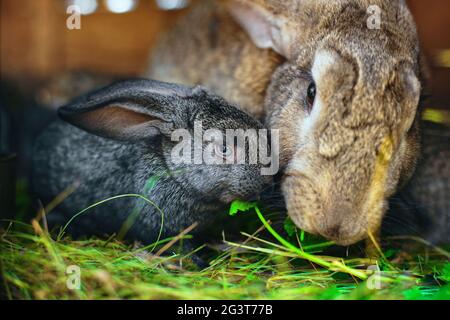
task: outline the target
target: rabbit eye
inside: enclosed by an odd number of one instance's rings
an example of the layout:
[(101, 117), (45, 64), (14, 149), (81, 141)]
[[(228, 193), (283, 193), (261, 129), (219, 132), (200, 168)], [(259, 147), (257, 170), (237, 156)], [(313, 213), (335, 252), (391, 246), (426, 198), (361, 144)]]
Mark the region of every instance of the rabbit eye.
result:
[(307, 94), (307, 101), (309, 109), (310, 110), (311, 110), (315, 100), (316, 94), (316, 86), (314, 82), (311, 82), (309, 86), (308, 85)]
[(220, 157), (225, 158), (227, 158), (231, 156), (233, 152), (233, 150), (230, 146), (226, 145), (216, 144), (214, 150), (215, 154)]

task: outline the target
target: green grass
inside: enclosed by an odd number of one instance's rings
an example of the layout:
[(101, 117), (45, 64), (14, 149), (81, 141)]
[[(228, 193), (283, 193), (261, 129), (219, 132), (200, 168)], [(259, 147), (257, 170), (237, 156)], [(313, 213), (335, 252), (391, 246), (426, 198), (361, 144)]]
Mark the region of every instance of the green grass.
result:
[[(231, 241), (224, 235), (224, 247), (214, 249), (215, 254), (208, 268), (201, 270), (191, 260), (192, 253), (177, 253), (181, 242), (190, 237), (187, 231), (172, 239), (162, 239), (145, 247), (121, 242), (118, 238), (73, 240), (63, 233), (49, 234), (42, 222), (42, 211), (30, 224), (17, 221), (4, 223), (4, 229), (0, 228), (0, 298), (13, 299), (446, 299), (450, 299), (450, 255), (446, 249), (429, 246), (419, 239), (408, 239), (410, 249), (406, 252), (394, 247), (383, 245), (383, 252), (375, 239), (366, 248), (369, 253), (356, 255), (351, 252), (343, 258), (334, 251), (333, 244), (299, 231), (290, 220), (285, 221), (284, 230), (274, 230), (267, 215), (253, 203), (234, 202), (230, 209), (229, 215), (246, 212), (246, 217), (253, 218), (251, 234), (243, 232), (240, 239)], [(23, 221), (30, 221), (26, 214), (30, 204), (25, 194), (26, 185), (19, 183), (17, 216)], [(69, 290), (66, 282), (74, 277), (68, 271), (72, 265), (80, 269), (80, 290)], [(48, 205), (44, 211), (48, 212), (65, 199), (63, 197)], [(89, 214), (89, 208), (117, 198), (102, 200), (77, 214)], [(145, 201), (150, 201), (139, 195), (123, 195), (118, 197), (138, 197)], [(381, 273), (377, 277), (372, 270), (377, 265)], [(380, 284), (379, 288), (374, 288), (373, 284)]]
[[(423, 249), (422, 254), (408, 255), (397, 250), (386, 251), (377, 260), (358, 257), (339, 258), (323, 255), (322, 250), (330, 245), (318, 243), (308, 245), (304, 243), (300, 252), (307, 253), (306, 257), (268, 237), (261, 239), (256, 231), (255, 235), (244, 234), (241, 243), (227, 242), (228, 248), (217, 255), (208, 268), (201, 270), (190, 261), (189, 255), (169, 254), (178, 244), (168, 247), (169, 239), (162, 240), (155, 246), (139, 247), (128, 245), (114, 239), (93, 239), (74, 241), (66, 237), (51, 237), (35, 220), (31, 226), (21, 223), (12, 223), (1, 233), (0, 244), (1, 289), (5, 298), (10, 299), (450, 299), (450, 264), (447, 252), (442, 249)], [(81, 271), (81, 289), (68, 290), (66, 283), (70, 275), (66, 275), (67, 267), (77, 265)], [(382, 271), (381, 289), (369, 289), (367, 283), (372, 283), (376, 280), (366, 268), (377, 263)], [(309, 256), (329, 263), (324, 266), (309, 261)], [(366, 275), (367, 280), (360, 280), (353, 271)], [(162, 247), (167, 255), (160, 255)]]

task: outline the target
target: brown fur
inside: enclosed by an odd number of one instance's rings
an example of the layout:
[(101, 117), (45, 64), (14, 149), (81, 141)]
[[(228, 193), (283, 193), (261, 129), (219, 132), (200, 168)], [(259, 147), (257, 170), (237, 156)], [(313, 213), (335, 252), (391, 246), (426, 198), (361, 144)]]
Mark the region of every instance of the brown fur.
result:
[(265, 114), (263, 105), (265, 92), (273, 72), (283, 59), (271, 50), (260, 50), (254, 45), (225, 9), (214, 1), (203, 1), (177, 23), (173, 30), (162, 38), (152, 57), (150, 69), (147, 73), (153, 78), (191, 85), (201, 84), (206, 86), (217, 93), (225, 97), (231, 102), (237, 103), (244, 109), (261, 118)]
[[(421, 87), (418, 81), (423, 76), (419, 67), (419, 48), (414, 22), (403, 1), (373, 0), (330, 1), (326, 0), (302, 0), (292, 1), (270, 0), (240, 1), (223, 1), (226, 7), (211, 1), (203, 2), (192, 10), (162, 42), (154, 57), (149, 75), (159, 79), (191, 84), (203, 84), (257, 116), (266, 115), (266, 122), (271, 128), (280, 130), (281, 163), (287, 167), (283, 187), (289, 214), (298, 226), (307, 231), (321, 234), (341, 244), (350, 244), (362, 239), (379, 226), (387, 205), (387, 200), (412, 173), (418, 154), (418, 133), (417, 110)], [(368, 6), (374, 4), (381, 8), (381, 30), (372, 30), (366, 27)], [(317, 97), (311, 115), (305, 106), (304, 93), (312, 81), (317, 85)], [(330, 56), (333, 62), (317, 79), (312, 78), (311, 71), (320, 56)], [(248, 33), (250, 37), (233, 21), (232, 15)], [(380, 163), (380, 154), (387, 161)]]

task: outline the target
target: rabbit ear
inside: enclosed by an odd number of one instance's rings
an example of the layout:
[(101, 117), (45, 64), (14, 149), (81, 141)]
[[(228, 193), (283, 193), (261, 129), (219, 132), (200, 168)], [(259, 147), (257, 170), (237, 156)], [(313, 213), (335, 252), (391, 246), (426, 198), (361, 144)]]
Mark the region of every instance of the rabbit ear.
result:
[(192, 90), (186, 87), (149, 80), (129, 80), (116, 83), (87, 95), (59, 109), (58, 114), (64, 120), (88, 132), (104, 137), (118, 140), (133, 141), (151, 138), (160, 134), (170, 134), (175, 122), (182, 115), (187, 113), (186, 108), (189, 104), (187, 98), (192, 95)]
[(248, 34), (254, 43), (258, 48), (265, 49), (269, 48), (273, 50), (286, 58), (289, 58), (290, 52), (290, 48), (289, 33), (285, 29), (287, 25), (284, 18), (274, 14), (262, 6), (262, 5), (243, 0), (232, 0), (227, 3), (228, 9), (234, 18)]

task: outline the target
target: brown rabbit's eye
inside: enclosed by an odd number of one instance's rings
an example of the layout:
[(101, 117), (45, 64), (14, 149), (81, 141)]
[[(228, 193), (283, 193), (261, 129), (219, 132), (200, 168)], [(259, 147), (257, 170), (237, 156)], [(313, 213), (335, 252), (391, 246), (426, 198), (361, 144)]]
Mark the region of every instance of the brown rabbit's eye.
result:
[(316, 95), (316, 86), (314, 82), (311, 82), (309, 86), (308, 85), (307, 94), (307, 101), (309, 109), (311, 109), (314, 103)]

